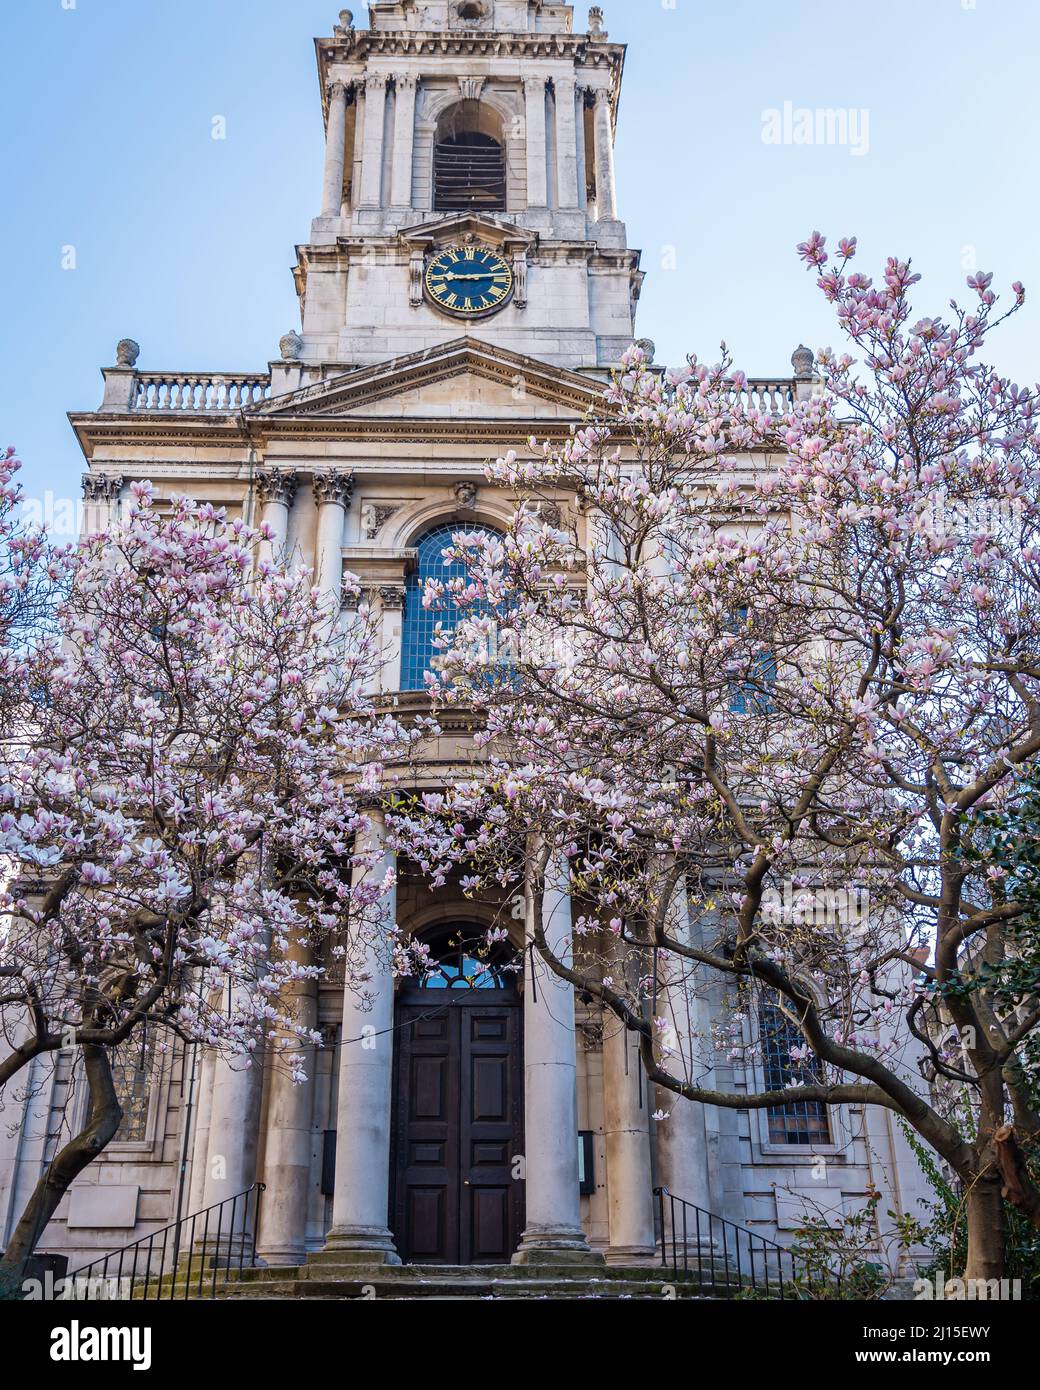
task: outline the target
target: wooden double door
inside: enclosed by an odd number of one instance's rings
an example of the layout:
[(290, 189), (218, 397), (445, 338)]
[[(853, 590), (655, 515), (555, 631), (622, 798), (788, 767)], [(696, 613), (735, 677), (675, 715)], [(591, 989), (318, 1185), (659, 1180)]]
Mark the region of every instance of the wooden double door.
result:
[(523, 1230), (523, 1188), (519, 1156), (523, 1154), (522, 1012), (519, 999), (512, 990), (419, 990), (401, 996), (397, 1002), (391, 1164), (391, 1222), (397, 1249), (405, 1264), (508, 1264)]

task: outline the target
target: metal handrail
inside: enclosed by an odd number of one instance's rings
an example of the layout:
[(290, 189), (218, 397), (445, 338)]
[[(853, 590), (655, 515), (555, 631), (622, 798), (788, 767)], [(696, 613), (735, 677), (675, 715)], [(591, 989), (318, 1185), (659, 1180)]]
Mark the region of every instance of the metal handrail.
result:
[[(118, 1281), (120, 1298), (154, 1301), (196, 1298), (215, 1298), (218, 1290), (230, 1282), (233, 1267), (240, 1277), (244, 1267), (255, 1265), (260, 1202), (266, 1184), (257, 1182), (242, 1192), (185, 1217), (85, 1265), (68, 1277), (73, 1288), (80, 1281)], [(187, 1265), (179, 1269), (186, 1252)]]
[(840, 1277), (827, 1267), (806, 1259), (778, 1243), (705, 1210), (662, 1187), (654, 1187), (653, 1192), (658, 1201), (662, 1265), (675, 1273), (696, 1274), (699, 1282), (737, 1293), (748, 1291), (782, 1299), (797, 1296), (797, 1280), (813, 1273), (840, 1284)]

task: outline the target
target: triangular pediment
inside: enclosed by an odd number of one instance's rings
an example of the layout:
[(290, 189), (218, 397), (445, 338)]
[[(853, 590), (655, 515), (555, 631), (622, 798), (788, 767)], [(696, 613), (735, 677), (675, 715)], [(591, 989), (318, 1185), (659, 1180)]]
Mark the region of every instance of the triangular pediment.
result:
[(348, 418), (356, 416), (450, 420), (474, 419), (582, 418), (591, 410), (602, 412), (604, 383), (467, 336), (434, 348), (358, 369), (267, 401), (254, 412), (264, 418)]
[(513, 251), (532, 248), (538, 241), (538, 233), (502, 218), (478, 212), (454, 212), (437, 219), (402, 228), (398, 234), (400, 240), (408, 245), (428, 247), (454, 243), (465, 244), (471, 242), (494, 246)]

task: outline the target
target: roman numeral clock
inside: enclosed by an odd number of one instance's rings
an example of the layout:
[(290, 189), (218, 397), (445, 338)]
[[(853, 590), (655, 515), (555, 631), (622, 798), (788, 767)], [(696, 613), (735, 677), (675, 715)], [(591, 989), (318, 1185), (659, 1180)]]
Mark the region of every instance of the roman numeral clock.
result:
[(514, 274), (509, 262), (491, 248), (478, 246), (448, 246), (435, 253), (427, 264), (424, 280), (427, 297), (440, 311), (452, 316), (467, 319), (485, 317), (500, 310), (512, 298), (514, 287)]

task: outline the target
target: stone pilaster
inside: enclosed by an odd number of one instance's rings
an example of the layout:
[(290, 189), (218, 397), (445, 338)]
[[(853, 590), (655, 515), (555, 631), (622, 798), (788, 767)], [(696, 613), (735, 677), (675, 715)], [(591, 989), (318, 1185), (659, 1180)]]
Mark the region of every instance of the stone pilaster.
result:
[(561, 209), (579, 208), (584, 205), (579, 195), (576, 111), (576, 82), (572, 79), (558, 79), (555, 84), (555, 104), (558, 202)]
[(528, 205), (530, 209), (544, 209), (548, 202), (547, 160), (546, 155), (546, 80), (542, 77), (523, 78), (526, 112), (526, 141), (527, 163)]
[(416, 106), (417, 80), (414, 74), (405, 73), (395, 76), (394, 139), (390, 200), (392, 208), (409, 209), (412, 205), (412, 183)]
[(603, 1048), (604, 1072), (604, 1107), (609, 1247), (606, 1255), (607, 1263), (625, 1265), (654, 1262), (656, 1257), (649, 1123), (649, 1086), (639, 1054), (638, 1036), (628, 1031), (615, 1015), (606, 1014)]
[(387, 76), (383, 74), (369, 74), (365, 81), (365, 108), (363, 142), (363, 158), (359, 206), (370, 208), (380, 208), (382, 201), (382, 177)]

